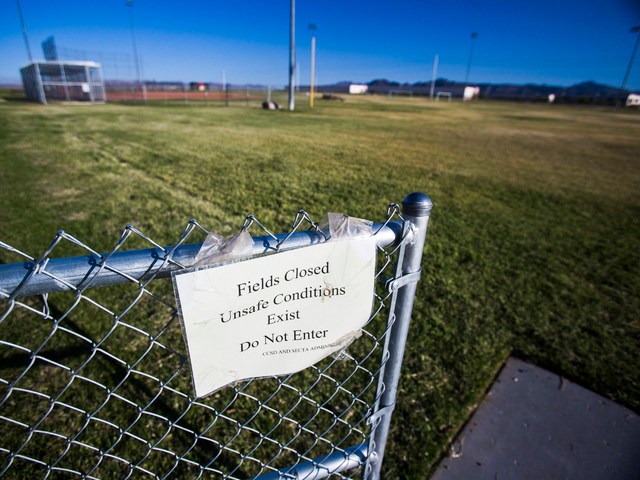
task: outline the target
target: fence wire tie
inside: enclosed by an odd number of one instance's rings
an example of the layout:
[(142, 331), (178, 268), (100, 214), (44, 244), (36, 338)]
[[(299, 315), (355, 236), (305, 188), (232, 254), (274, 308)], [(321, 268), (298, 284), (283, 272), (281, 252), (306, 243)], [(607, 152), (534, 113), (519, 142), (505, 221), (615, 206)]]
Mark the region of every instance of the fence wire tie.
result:
[(415, 272), (404, 275), (400, 277), (396, 278), (389, 279), (386, 283), (386, 287), (390, 293), (392, 293), (409, 284), (416, 283), (419, 281), (421, 275), (422, 269), (420, 269)]
[(34, 261), (34, 258), (27, 254), (21, 251), (2, 241), (0, 241), (0, 248), (5, 249), (11, 252), (19, 255), (29, 260), (30, 261)]
[(367, 421), (367, 425), (373, 425), (377, 423), (383, 416), (391, 415), (396, 405), (395, 400), (389, 405), (384, 406), (379, 408), (375, 413), (371, 415)]
[(276, 247), (276, 250), (279, 250), (280, 246), (286, 242), (298, 229), (304, 222), (310, 224), (309, 230), (312, 230), (319, 233), (323, 236), (325, 241), (329, 240), (324, 232), (319, 228), (319, 224), (313, 220), (309, 214), (304, 210), (302, 209), (297, 212), (296, 216), (292, 225), (291, 231), (286, 235), (286, 237), (279, 241)]
[(263, 231), (270, 237), (277, 242), (278, 240), (275, 234), (274, 234), (262, 223), (252, 214), (248, 214), (245, 218), (241, 230), (247, 230), (255, 223)]
[(48, 293), (44, 293), (46, 294), (41, 295), (42, 303), (42, 312), (45, 317), (45, 318), (49, 318), (50, 312), (50, 308), (48, 302)]

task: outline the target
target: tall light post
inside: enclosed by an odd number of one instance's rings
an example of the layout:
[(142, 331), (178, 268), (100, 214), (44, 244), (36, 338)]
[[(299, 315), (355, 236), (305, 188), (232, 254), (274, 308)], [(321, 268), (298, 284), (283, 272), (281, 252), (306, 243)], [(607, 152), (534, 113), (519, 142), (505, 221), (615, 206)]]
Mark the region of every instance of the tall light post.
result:
[(469, 57), (466, 72), (465, 80), (465, 84), (467, 84), (469, 80), (470, 72), (471, 67), (475, 41), (479, 34), (476, 32), (472, 32), (471, 35), (471, 43)]
[(314, 94), (315, 72), (315, 60), (316, 42), (316, 38), (315, 33), (317, 30), (316, 24), (309, 24), (308, 28), (312, 31), (311, 48), (311, 61), (310, 84), (310, 108), (314, 108)]
[(46, 97), (43, 86), (38, 63), (34, 63), (32, 54), (28, 35), (25, 23), (21, 6), (19, 0), (16, 0), (16, 4), (18, 12), (24, 39), (25, 45), (29, 59), (30, 64), (33, 65), (36, 73), (36, 78), (38, 93), (39, 100), (41, 104), (46, 104)]
[(16, 0), (16, 4), (22, 29), (23, 37), (29, 60), (30, 63), (33, 63), (33, 58), (32, 54), (28, 35), (21, 7), (19, 0)]
[(290, 112), (295, 109), (295, 59), (295, 0), (290, 0), (290, 32), (289, 65), (289, 84), (288, 88), (289, 94), (288, 105)]
[(621, 90), (625, 91), (627, 83), (632, 67), (640, 42), (640, 24), (639, 26), (635, 26), (630, 29), (630, 33), (638, 33), (636, 40), (625, 74), (621, 87)]
[(439, 60), (439, 56), (437, 53), (434, 58), (433, 68), (432, 73), (432, 79), (430, 87), (430, 98), (433, 99), (434, 95), (436, 78), (437, 76), (438, 64)]
[(133, 47), (134, 53), (134, 60), (136, 72), (136, 78), (139, 86), (140, 86), (144, 102), (146, 103), (146, 88), (141, 78), (140, 68), (136, 40), (134, 31), (133, 12), (133, 0), (127, 0), (127, 5), (129, 12), (130, 27)]

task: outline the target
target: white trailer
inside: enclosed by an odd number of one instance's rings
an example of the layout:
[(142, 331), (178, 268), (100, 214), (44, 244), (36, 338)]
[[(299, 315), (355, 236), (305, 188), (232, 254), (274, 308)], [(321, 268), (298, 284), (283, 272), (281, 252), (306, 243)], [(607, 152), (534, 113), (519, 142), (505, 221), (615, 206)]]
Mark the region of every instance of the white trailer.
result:
[(625, 105), (628, 107), (640, 107), (640, 94), (632, 93), (628, 95)]
[(368, 91), (368, 85), (364, 84), (350, 84), (349, 87), (349, 94), (366, 94)]
[(464, 88), (463, 97), (463, 101), (469, 101), (479, 97), (480, 91), (480, 87), (474, 86), (467, 86)]

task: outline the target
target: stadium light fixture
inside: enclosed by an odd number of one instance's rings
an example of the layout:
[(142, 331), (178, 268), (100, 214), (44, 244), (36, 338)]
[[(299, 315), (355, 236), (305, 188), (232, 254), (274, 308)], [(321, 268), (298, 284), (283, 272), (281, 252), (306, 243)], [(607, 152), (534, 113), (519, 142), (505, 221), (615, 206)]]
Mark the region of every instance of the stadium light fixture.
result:
[(310, 84), (310, 108), (314, 108), (314, 97), (315, 67), (316, 38), (317, 26), (314, 24), (309, 24), (308, 28), (312, 31), (311, 48), (311, 61)]
[(471, 43), (470, 50), (467, 67), (466, 72), (465, 80), (465, 84), (467, 84), (469, 80), (470, 72), (471, 67), (475, 41), (479, 34), (476, 32), (472, 32), (471, 35)]
[(640, 25), (631, 28), (629, 33), (636, 33), (637, 35), (636, 40), (625, 74), (621, 87), (621, 90), (625, 91), (627, 83), (632, 67), (640, 42)]

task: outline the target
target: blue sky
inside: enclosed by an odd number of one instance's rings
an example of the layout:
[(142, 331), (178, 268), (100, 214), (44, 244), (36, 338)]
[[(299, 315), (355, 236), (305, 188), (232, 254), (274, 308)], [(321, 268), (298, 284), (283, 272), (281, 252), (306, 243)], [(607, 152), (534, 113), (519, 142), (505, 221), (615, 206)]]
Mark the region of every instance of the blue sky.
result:
[[(382, 78), (411, 83), (430, 79), (435, 54), (439, 55), (439, 77), (464, 81), (470, 45), (470, 32), (478, 32), (469, 82), (543, 83), (557, 85), (569, 85), (588, 80), (620, 86), (637, 36), (628, 32), (631, 27), (640, 24), (640, 3), (636, 0), (541, 0), (522, 2), (517, 0), (385, 1), (372, 0), (326, 1), (296, 0), (297, 56), (300, 83), (309, 84), (311, 23), (318, 25), (316, 80), (321, 84), (345, 80), (359, 82)], [(136, 38), (146, 80), (221, 81), (224, 73), (228, 82), (285, 85), (288, 79), (289, 0), (171, 2), (163, 0), (135, 0), (133, 11)], [(42, 59), (41, 42), (53, 34), (60, 49), (74, 49), (104, 63), (107, 77), (134, 78), (129, 12), (125, 0), (20, 0), (34, 56)], [(3, 0), (0, 18), (0, 83), (18, 81), (20, 67), (28, 62), (15, 1)], [(640, 91), (640, 61), (638, 57), (627, 87)]]

